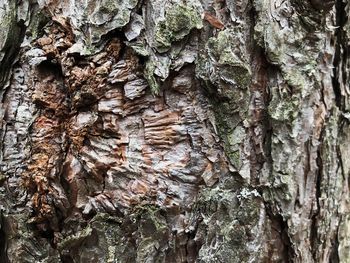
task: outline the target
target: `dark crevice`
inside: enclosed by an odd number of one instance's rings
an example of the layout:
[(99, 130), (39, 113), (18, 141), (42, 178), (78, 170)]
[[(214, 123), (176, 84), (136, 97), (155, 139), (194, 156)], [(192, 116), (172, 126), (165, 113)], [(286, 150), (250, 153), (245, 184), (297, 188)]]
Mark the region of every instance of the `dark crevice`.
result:
[[(271, 155), (272, 149), (272, 136), (273, 132), (271, 119), (268, 112), (268, 108), (271, 100), (271, 94), (269, 88), (269, 81), (280, 69), (274, 65), (270, 64), (266, 56), (265, 50), (253, 39), (254, 57), (252, 58), (253, 72), (255, 72), (255, 76), (253, 76), (253, 82), (250, 88), (252, 97), (251, 104), (252, 109), (251, 114), (253, 120), (252, 125), (252, 130), (250, 136), (253, 149), (251, 155), (255, 157), (257, 164), (250, 164), (256, 169), (250, 172), (258, 177), (265, 162), (270, 170), (270, 176), (272, 173), (272, 166), (273, 160)], [(264, 201), (267, 216), (270, 220), (271, 232), (270, 240), (268, 246), (268, 255), (267, 262), (270, 262), (272, 254), (277, 251), (281, 258), (282, 262), (292, 262), (296, 255), (289, 233), (288, 224), (287, 222), (276, 208), (276, 204), (272, 201)], [(260, 185), (260, 180), (251, 178), (253, 184), (257, 184), (259, 193), (264, 197), (264, 192), (269, 195), (272, 188), (268, 187), (265, 189), (264, 185)], [(253, 7), (251, 10), (251, 17), (253, 26), (251, 30), (253, 36), (256, 16), (256, 12)], [(254, 140), (255, 135), (254, 132), (255, 127), (260, 127), (262, 134)], [(257, 91), (261, 96), (260, 101), (254, 101), (254, 95)], [(260, 145), (256, 145), (258, 141)]]
[(55, 60), (45, 60), (38, 65), (37, 68), (39, 72), (40, 79), (44, 79), (43, 78), (52, 76), (61, 81), (63, 81), (63, 74), (62, 70), (61, 65), (55, 62)]
[[(329, 5), (322, 7), (321, 6), (322, 4), (319, 5), (315, 2), (320, 2), (321, 3), (325, 1), (323, 0), (292, 0), (291, 2), (294, 9), (298, 15), (298, 19), (299, 19), (303, 27), (303, 29), (307, 30), (311, 35), (314, 35), (316, 29), (317, 30), (321, 30), (324, 26), (326, 21), (325, 18), (325, 13), (329, 11), (325, 9), (329, 7)], [(320, 8), (316, 8), (316, 6), (318, 7)]]
[(6, 240), (7, 240), (5, 231), (4, 230), (4, 222), (2, 214), (0, 209), (0, 256), (1, 262), (5, 263), (9, 263), (9, 260), (7, 256), (7, 249)]
[[(34, 235), (48, 240), (50, 244), (50, 245), (54, 247), (54, 229), (53, 231), (50, 227), (49, 229), (50, 222), (48, 220), (46, 221), (45, 221), (40, 224), (40, 223), (36, 225), (37, 227), (32, 231), (36, 234)], [(44, 226), (45, 223), (48, 227)]]
[(307, 179), (311, 169), (310, 167), (311, 159), (310, 151), (311, 145), (311, 141), (308, 139), (304, 144), (305, 150), (305, 154), (306, 154), (305, 158), (304, 169), (304, 186), (306, 190), (307, 184)]
[[(317, 150), (317, 154), (316, 161), (318, 169), (316, 175), (316, 194), (315, 192), (316, 207), (312, 212), (311, 219), (310, 240), (310, 245), (312, 253), (313, 258), (316, 262), (317, 261), (318, 241), (318, 218), (320, 211), (321, 186), (323, 170), (322, 151), (323, 142), (321, 140), (320, 144)], [(324, 127), (321, 133), (320, 138), (324, 138)]]
[[(339, 223), (337, 227), (337, 229), (335, 233), (335, 237), (332, 243), (332, 249), (329, 262), (332, 263), (339, 263), (340, 261), (338, 250), (339, 244), (338, 234), (339, 232), (339, 227), (342, 222), (342, 217), (339, 213)], [(341, 171), (343, 181), (346, 182), (346, 175), (345, 173), (343, 161), (340, 148), (338, 144), (336, 147), (337, 160), (338, 158), (339, 163), (339, 167), (338, 167)]]
[(337, 158), (339, 163), (339, 167), (341, 170), (342, 178), (345, 182), (346, 180), (346, 175), (345, 171), (342, 157), (340, 147), (338, 144), (336, 147)]
[(9, 76), (9, 72), (11, 72), (12, 65), (16, 59), (20, 48), (20, 46), (23, 41), (25, 34), (26, 28), (23, 21), (21, 20), (20, 22), (14, 23), (11, 28), (12, 29), (9, 33), (12, 37), (8, 38), (4, 44), (4, 46), (2, 50), (1, 51), (4, 55), (3, 59), (0, 62), (0, 91), (4, 86)]
[[(272, 99), (272, 94), (270, 90), (269, 84), (267, 84), (266, 89), (266, 109), (265, 126), (266, 130), (265, 131), (264, 141), (263, 142), (265, 159), (269, 169), (269, 176), (272, 176), (273, 168), (272, 148), (273, 126), (272, 120), (268, 112), (268, 110), (270, 103)], [(276, 65), (268, 64), (268, 68), (267, 73), (268, 77), (273, 79), (275, 77), (277, 72), (279, 72), (279, 68)]]
[(74, 263), (74, 262), (73, 258), (69, 255), (60, 255), (60, 259), (62, 263)]
[[(291, 263), (294, 262), (293, 260), (296, 256), (293, 246), (293, 245), (289, 236), (288, 225), (287, 221), (283, 219), (282, 215), (278, 214), (273, 214), (269, 204), (265, 202), (266, 212), (268, 217), (271, 221), (271, 227), (273, 231), (271, 232), (278, 232), (277, 236), (273, 237), (272, 236), (270, 240), (274, 240), (274, 243), (270, 244), (271, 249), (269, 249), (269, 253), (267, 254), (271, 254), (274, 249), (280, 248), (279, 253), (283, 259), (283, 262), (287, 263)], [(276, 238), (275, 240), (273, 239)]]
[(343, 69), (342, 64), (345, 64), (346, 60), (343, 53), (346, 49), (345, 44), (347, 43), (346, 38), (346, 33), (343, 28), (347, 21), (347, 15), (345, 10), (346, 4), (341, 0), (337, 0), (335, 5), (336, 11), (336, 25), (337, 29), (335, 31), (335, 53), (333, 63), (333, 71), (332, 84), (335, 96), (335, 101), (336, 105), (339, 109), (343, 110), (344, 106), (345, 106), (344, 99), (341, 88), (343, 84), (344, 79), (340, 79), (340, 73)]
[(259, 45), (254, 38), (254, 28), (256, 24), (257, 11), (253, 7), (249, 10), (249, 14), (251, 21), (250, 33), (251, 39), (250, 38), (252, 53), (251, 62), (253, 75), (252, 78), (252, 82), (249, 88), (251, 93), (250, 104), (250, 115), (252, 119), (249, 133), (251, 148), (250, 158), (251, 168), (251, 182), (253, 186), (258, 186), (260, 183), (259, 175), (264, 164), (267, 160), (267, 155), (265, 151), (265, 145), (266, 137), (269, 137), (268, 132), (270, 128), (267, 105), (269, 104), (268, 83), (269, 78), (268, 73), (269, 64), (265, 55), (265, 50), (261, 47)]
[[(335, 237), (332, 243), (332, 249), (329, 260), (329, 263), (339, 263), (340, 261), (338, 250), (339, 244), (338, 234), (339, 232), (339, 226), (338, 224), (337, 230), (335, 234)], [(339, 217), (339, 222), (343, 221), (342, 220), (342, 218), (340, 215)]]
[[(118, 29), (115, 29), (110, 31), (101, 37), (101, 41), (97, 44), (107, 43), (111, 40), (115, 38), (116, 39), (120, 40), (121, 43), (125, 43), (128, 42), (126, 37), (125, 36), (123, 32)], [(128, 47), (124, 44), (122, 44), (120, 52), (120, 54), (126, 54), (126, 50)]]
[(187, 237), (188, 237), (186, 244), (186, 253), (187, 259), (193, 260), (193, 261), (189, 261), (189, 263), (195, 262), (195, 261), (198, 257), (198, 255), (201, 245), (195, 240), (198, 230), (199, 224), (201, 220), (200, 218), (197, 223), (194, 225), (194, 229), (193, 229), (187, 233)]
[[(335, 97), (335, 103), (338, 108), (342, 111), (346, 111), (346, 98), (343, 90), (346, 85), (347, 79), (346, 71), (347, 55), (347, 48), (348, 50), (347, 41), (348, 43), (346, 30), (343, 28), (346, 24), (348, 19), (346, 11), (346, 7), (347, 3), (345, 3), (341, 0), (337, 0), (335, 3), (336, 17), (335, 44), (335, 51), (333, 63), (333, 69), (332, 84)], [(336, 263), (340, 262), (338, 251), (339, 244), (338, 237), (338, 230), (335, 234), (334, 238), (331, 239), (332, 245), (332, 249), (330, 257), (329, 262)], [(338, 144), (336, 147), (336, 155), (339, 163), (338, 164), (342, 174), (343, 180), (345, 177), (340, 150)], [(342, 116), (340, 116), (338, 126), (340, 130), (342, 126)]]
[(319, 11), (324, 11), (326, 12), (330, 10), (333, 6), (335, 1), (333, 0), (310, 0), (311, 4), (313, 7), (315, 9)]

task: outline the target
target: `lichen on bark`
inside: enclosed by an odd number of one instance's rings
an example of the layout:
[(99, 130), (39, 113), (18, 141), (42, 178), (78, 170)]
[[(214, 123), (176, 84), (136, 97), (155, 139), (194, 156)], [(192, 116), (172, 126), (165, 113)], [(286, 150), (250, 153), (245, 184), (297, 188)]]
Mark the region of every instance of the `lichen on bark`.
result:
[(347, 262), (349, 242), (349, 161), (349, 102), (348, 75), (349, 4), (344, 1), (281, 1), (269, 0), (209, 1), (205, 0), (99, 1), (12, 1), (0, 0), (0, 89), (1, 146), (0, 157), (0, 257), (6, 262)]

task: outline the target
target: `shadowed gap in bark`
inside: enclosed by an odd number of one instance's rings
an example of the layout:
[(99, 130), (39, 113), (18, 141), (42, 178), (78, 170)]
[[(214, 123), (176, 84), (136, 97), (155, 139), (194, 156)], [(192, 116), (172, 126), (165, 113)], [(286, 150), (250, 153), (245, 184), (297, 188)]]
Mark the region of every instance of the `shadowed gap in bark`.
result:
[(0, 256), (1, 262), (6, 263), (10, 262), (9, 261), (7, 256), (6, 241), (6, 234), (4, 230), (3, 225), (4, 220), (3, 219), (2, 212), (0, 209)]
[[(335, 5), (336, 11), (336, 24), (337, 28), (335, 32), (335, 52), (333, 66), (334, 66), (333, 71), (333, 75), (332, 84), (335, 96), (335, 100), (336, 104), (339, 109), (343, 109), (345, 105), (344, 102), (344, 98), (342, 98), (342, 93), (340, 85), (340, 81), (344, 81), (346, 77), (346, 74), (343, 74), (343, 79), (339, 79), (339, 73), (343, 68), (347, 58), (347, 46), (345, 46), (346, 41), (346, 34), (343, 27), (346, 23), (347, 19), (347, 15), (345, 10), (346, 4), (341, 0), (337, 0)], [(342, 71), (345, 72), (347, 71)]]
[(321, 134), (320, 133), (321, 142), (318, 148), (317, 153), (317, 157), (316, 161), (318, 168), (316, 176), (316, 196), (315, 198), (317, 207), (313, 214), (311, 218), (312, 221), (311, 226), (310, 237), (312, 254), (315, 261), (317, 260), (316, 255), (317, 251), (317, 247), (318, 239), (317, 241), (318, 233), (318, 217), (320, 210), (320, 202), (319, 198), (321, 197), (321, 185), (323, 169), (322, 152), (322, 139), (324, 136), (324, 129), (323, 127)]
[[(278, 238), (280, 242), (280, 243), (273, 244), (276, 245), (281, 246), (280, 256), (281, 254), (285, 262), (287, 263), (291, 263), (294, 261), (291, 259), (295, 258), (295, 252), (292, 244), (290, 239), (288, 235), (288, 225), (287, 223), (280, 214), (273, 214), (269, 204), (266, 204), (266, 209), (267, 215), (271, 221), (271, 226), (273, 230), (273, 231), (277, 232), (277, 234), (276, 238)], [(270, 254), (273, 253), (271, 249), (276, 247), (270, 247)]]
[(15, 40), (10, 42), (6, 42), (3, 51), (5, 55), (0, 64), (0, 90), (3, 89), (3, 85), (5, 85), (7, 80), (9, 76), (10, 69), (12, 68), (12, 65), (18, 55), (18, 52), (25, 36), (26, 26), (25, 28), (24, 21), (20, 20), (22, 21), (17, 22), (11, 33), (12, 35), (11, 41), (13, 39)]

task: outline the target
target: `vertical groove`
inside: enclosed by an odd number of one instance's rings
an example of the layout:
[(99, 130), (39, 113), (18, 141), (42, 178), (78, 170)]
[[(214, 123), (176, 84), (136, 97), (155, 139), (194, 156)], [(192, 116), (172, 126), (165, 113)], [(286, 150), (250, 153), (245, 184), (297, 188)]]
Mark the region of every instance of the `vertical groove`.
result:
[(1, 262), (6, 263), (10, 262), (8, 260), (6, 249), (6, 234), (4, 230), (4, 222), (2, 214), (2, 212), (0, 209), (0, 256)]
[(343, 76), (343, 79), (340, 79), (340, 73), (343, 69), (342, 65), (347, 61), (342, 61), (347, 58), (343, 57), (346, 47), (344, 47), (345, 39), (344, 25), (345, 25), (347, 19), (347, 15), (345, 9), (346, 4), (341, 0), (337, 0), (335, 5), (336, 13), (336, 26), (337, 28), (335, 32), (335, 52), (333, 64), (333, 77), (332, 81), (335, 98), (336, 105), (339, 109), (343, 110), (345, 105), (341, 87), (344, 82), (345, 85), (344, 79), (347, 76)]

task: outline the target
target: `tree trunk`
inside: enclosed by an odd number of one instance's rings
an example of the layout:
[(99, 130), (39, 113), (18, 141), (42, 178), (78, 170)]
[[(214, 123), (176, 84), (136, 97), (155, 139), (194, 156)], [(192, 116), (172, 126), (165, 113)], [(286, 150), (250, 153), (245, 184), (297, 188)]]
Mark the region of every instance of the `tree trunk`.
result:
[(350, 37), (349, 6), (346, 0), (100, 0), (93, 1), (74, 0), (0, 0), (0, 117), (1, 121), (0, 182), (0, 257), (2, 262), (241, 262), (350, 262), (350, 216), (349, 212), (350, 132), (349, 41)]

